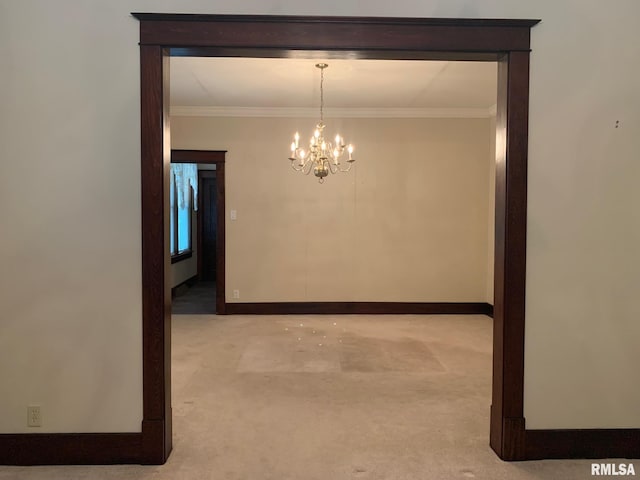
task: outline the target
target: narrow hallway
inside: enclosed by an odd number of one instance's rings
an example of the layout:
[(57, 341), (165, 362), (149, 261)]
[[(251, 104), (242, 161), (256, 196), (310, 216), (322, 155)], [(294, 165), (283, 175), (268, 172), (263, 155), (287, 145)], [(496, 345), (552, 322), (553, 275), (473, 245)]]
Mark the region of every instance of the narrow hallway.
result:
[(180, 291), (172, 300), (172, 314), (216, 314), (216, 286), (215, 282), (209, 281), (199, 281), (185, 291)]

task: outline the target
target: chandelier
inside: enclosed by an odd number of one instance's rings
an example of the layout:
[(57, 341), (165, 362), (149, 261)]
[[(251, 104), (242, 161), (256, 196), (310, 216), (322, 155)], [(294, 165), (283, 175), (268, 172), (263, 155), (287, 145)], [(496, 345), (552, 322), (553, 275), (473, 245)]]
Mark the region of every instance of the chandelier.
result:
[[(346, 145), (344, 139), (338, 134), (335, 138), (335, 145), (324, 139), (324, 133), (325, 126), (323, 117), (324, 101), (323, 83), (324, 79), (324, 71), (329, 65), (325, 63), (319, 63), (314, 66), (320, 69), (321, 74), (320, 83), (320, 120), (310, 140), (308, 152), (299, 146), (300, 134), (296, 132), (291, 147), (291, 154), (289, 158), (292, 168), (307, 175), (312, 171), (319, 180), (319, 183), (323, 183), (325, 178), (329, 173), (348, 172), (351, 168), (354, 161), (352, 154), (354, 150), (352, 144)], [(349, 153), (344, 167), (340, 160), (345, 150)]]

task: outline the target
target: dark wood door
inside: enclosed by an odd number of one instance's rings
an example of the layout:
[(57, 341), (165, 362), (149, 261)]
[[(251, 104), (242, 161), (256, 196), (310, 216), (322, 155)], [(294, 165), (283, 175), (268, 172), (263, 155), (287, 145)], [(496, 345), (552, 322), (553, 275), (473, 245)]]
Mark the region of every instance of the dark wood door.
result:
[(216, 180), (215, 171), (203, 173), (201, 178), (202, 209), (202, 249), (201, 253), (202, 257), (202, 265), (201, 278), (205, 281), (216, 281), (216, 246), (217, 227)]

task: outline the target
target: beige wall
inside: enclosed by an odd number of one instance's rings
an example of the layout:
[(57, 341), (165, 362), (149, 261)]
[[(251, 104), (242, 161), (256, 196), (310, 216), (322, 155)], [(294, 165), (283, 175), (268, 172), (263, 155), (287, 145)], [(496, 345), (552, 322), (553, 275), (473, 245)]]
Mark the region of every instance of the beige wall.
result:
[(640, 359), (637, 287), (640, 283), (640, 164), (637, 160), (640, 149), (640, 39), (636, 23), (640, 15), (638, 0), (537, 0), (451, 0), (371, 0), (367, 2), (284, 0), (207, 1), (203, 0), (134, 0), (130, 1), (24, 0), (0, 3), (0, 225), (0, 263), (4, 266), (0, 279), (0, 432), (33, 431), (25, 427), (26, 404), (34, 401), (43, 405), (44, 431), (139, 431), (142, 414), (142, 364), (140, 272), (140, 167), (138, 22), (128, 14), (132, 11), (214, 13), (352, 15), (500, 18), (543, 18), (543, 22), (532, 30), (531, 95), (529, 142), (528, 234), (525, 360), (525, 414), (528, 428), (640, 428), (640, 384), (636, 380)]
[[(142, 414), (141, 274), (139, 89), (136, 21), (127, 17), (128, 6), (117, 9), (98, 3), (1, 2), (0, 11), (0, 57), (4, 58), (0, 78), (0, 261), (3, 267), (0, 280), (0, 432), (101, 432), (140, 431)], [(25, 413), (28, 404), (41, 405), (43, 427), (27, 429)]]
[[(226, 210), (237, 210), (237, 221), (227, 220), (226, 288), (228, 301), (255, 302), (284, 301), (375, 301), (482, 302), (486, 300), (489, 177), (487, 161), (489, 154), (488, 119), (328, 119), (327, 133), (332, 137), (339, 132), (356, 145), (356, 163), (351, 172), (328, 177), (321, 186), (313, 176), (306, 177), (292, 170), (287, 159), (293, 131), (299, 130), (304, 138), (314, 130), (315, 119), (172, 117), (172, 144), (175, 149), (228, 149), (226, 160)], [(236, 289), (240, 291), (240, 300), (234, 300), (231, 293)]]

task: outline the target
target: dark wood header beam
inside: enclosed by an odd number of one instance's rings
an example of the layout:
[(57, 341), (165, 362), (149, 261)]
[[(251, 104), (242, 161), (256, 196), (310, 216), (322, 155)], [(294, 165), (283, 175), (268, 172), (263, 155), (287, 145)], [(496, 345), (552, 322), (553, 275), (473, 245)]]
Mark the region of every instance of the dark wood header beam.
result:
[(171, 163), (190, 163), (213, 164), (225, 162), (226, 151), (186, 150), (171, 150)]
[[(320, 43), (325, 50), (358, 51), (420, 51), (443, 52), (487, 52), (530, 51), (530, 28), (540, 20), (464, 19), (460, 20), (443, 18), (410, 19), (406, 18), (259, 16), (153, 14), (133, 13), (141, 21), (140, 44), (176, 47), (203, 47), (215, 45), (219, 47), (260, 49), (263, 45), (272, 49), (301, 50), (317, 50)], [(263, 43), (263, 38), (269, 38), (268, 46)]]

